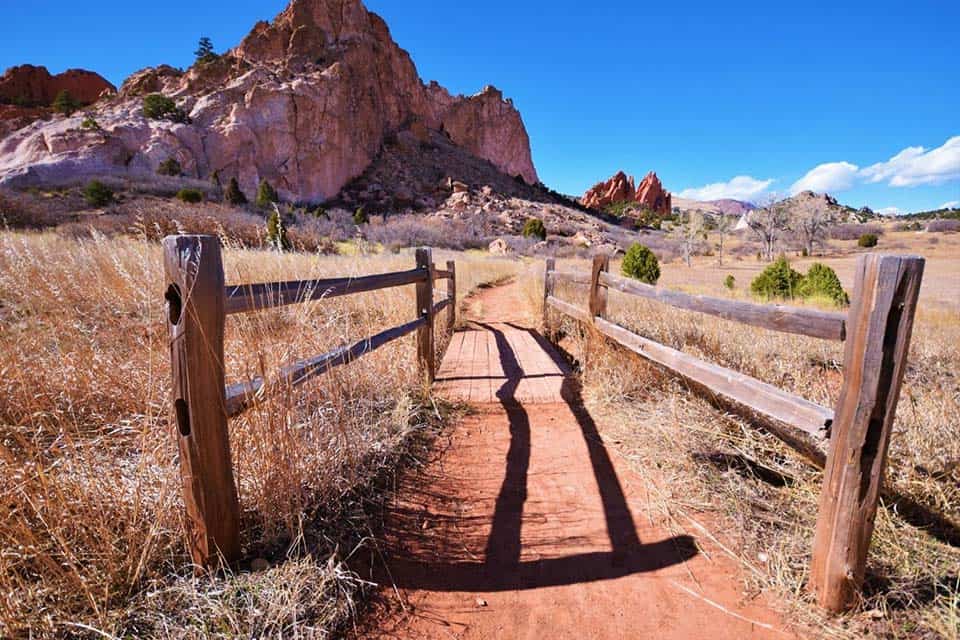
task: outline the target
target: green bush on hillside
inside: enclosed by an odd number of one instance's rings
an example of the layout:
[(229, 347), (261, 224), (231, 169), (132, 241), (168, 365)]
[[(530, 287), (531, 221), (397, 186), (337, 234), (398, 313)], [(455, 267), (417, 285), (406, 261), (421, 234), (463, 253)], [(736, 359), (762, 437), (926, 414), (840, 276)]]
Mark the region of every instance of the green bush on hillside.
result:
[(639, 243), (634, 243), (628, 250), (622, 263), (621, 271), (624, 275), (651, 285), (656, 284), (661, 274), (658, 259), (651, 250)]
[(274, 210), (269, 216), (267, 222), (267, 237), (269, 244), (279, 251), (288, 250), (290, 247), (286, 229), (282, 221), (278, 208), (274, 206)]
[(73, 98), (69, 92), (65, 90), (61, 90), (55, 98), (51, 106), (53, 110), (57, 113), (69, 116), (81, 108), (81, 104)]
[(224, 194), (225, 201), (234, 206), (241, 206), (247, 204), (248, 201), (245, 195), (240, 189), (236, 177), (232, 177)]
[(190, 120), (185, 111), (176, 106), (176, 103), (170, 98), (158, 93), (146, 95), (143, 99), (143, 114), (146, 118), (157, 120), (164, 119), (179, 123), (189, 123)]
[(273, 203), (279, 202), (279, 197), (273, 186), (265, 179), (261, 179), (258, 189), (256, 200), (256, 206), (263, 208), (267, 208)]
[(523, 238), (536, 238), (542, 241), (546, 239), (547, 232), (543, 222), (537, 218), (531, 218), (526, 221), (522, 231)]
[(781, 256), (751, 282), (751, 291), (754, 295), (766, 299), (792, 299), (797, 295), (799, 285), (803, 277), (800, 273), (791, 268), (785, 256)]
[(182, 176), (182, 168), (179, 162), (174, 158), (169, 158), (160, 163), (157, 170), (157, 174), (165, 176), (178, 177)]
[(92, 180), (84, 187), (83, 192), (84, 197), (87, 203), (92, 206), (99, 207), (105, 206), (113, 201), (114, 195), (111, 189), (101, 182), (97, 180)]
[(878, 242), (878, 235), (871, 233), (865, 233), (860, 236), (858, 240), (858, 246), (862, 248), (872, 248), (877, 246)]
[(360, 226), (368, 223), (369, 219), (367, 215), (363, 206), (358, 206), (353, 215), (353, 220), (355, 225)]
[(731, 274), (726, 276), (724, 280), (724, 286), (729, 290), (735, 289), (736, 283), (735, 277)]
[(850, 302), (849, 296), (844, 290), (834, 270), (828, 266), (820, 263), (814, 263), (803, 278), (798, 289), (799, 296), (803, 298), (820, 297), (831, 300), (838, 306), (847, 306)]
[(177, 191), (176, 197), (183, 202), (188, 203), (199, 203), (203, 201), (203, 194), (200, 190), (191, 188), (185, 188)]

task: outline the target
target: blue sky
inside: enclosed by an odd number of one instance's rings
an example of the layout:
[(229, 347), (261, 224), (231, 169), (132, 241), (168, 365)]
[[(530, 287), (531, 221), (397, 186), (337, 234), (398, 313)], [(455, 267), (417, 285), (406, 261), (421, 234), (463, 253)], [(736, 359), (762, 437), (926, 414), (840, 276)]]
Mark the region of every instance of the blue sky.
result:
[[(367, 0), (368, 7), (385, 17), (397, 42), (411, 53), (424, 80), (435, 79), (456, 93), (473, 93), (489, 83), (498, 86), (520, 109), (530, 133), (535, 163), (544, 183), (575, 195), (619, 169), (640, 175), (655, 169), (671, 191), (697, 197), (727, 196), (753, 199), (806, 187), (829, 191), (848, 205), (907, 211), (935, 208), (960, 199), (960, 6), (957, 0), (900, 2), (586, 2), (578, 1), (453, 3), (427, 0)], [(258, 19), (270, 19), (285, 5), (285, 0), (169, 0), (159, 3), (0, 0), (4, 15), (0, 67), (26, 62), (46, 65), (54, 72), (77, 66), (98, 71), (117, 84), (136, 69), (161, 63), (188, 66), (199, 35), (210, 35), (219, 51), (234, 46)]]

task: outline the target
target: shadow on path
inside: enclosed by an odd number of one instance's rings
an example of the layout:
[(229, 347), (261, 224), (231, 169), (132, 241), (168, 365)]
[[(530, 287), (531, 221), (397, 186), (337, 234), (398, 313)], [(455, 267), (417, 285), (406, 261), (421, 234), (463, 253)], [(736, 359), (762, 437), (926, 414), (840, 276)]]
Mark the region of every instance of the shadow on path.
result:
[[(676, 536), (654, 543), (641, 543), (620, 481), (594, 421), (583, 405), (579, 383), (571, 376), (564, 378), (562, 397), (579, 427), (585, 442), (602, 504), (611, 551), (599, 551), (531, 561), (521, 561), (523, 516), (526, 501), (531, 450), (531, 425), (527, 407), (514, 399), (514, 393), (524, 376), (522, 367), (503, 331), (492, 325), (474, 322), (477, 326), (494, 334), (505, 379), (496, 395), (509, 420), (510, 440), (504, 476), (496, 501), (490, 533), (486, 542), (484, 559), (444, 562), (442, 551), (438, 562), (394, 556), (390, 563), (393, 582), (399, 587), (443, 591), (496, 591), (529, 589), (613, 579), (636, 573), (653, 571), (684, 562), (698, 553), (692, 537)], [(563, 368), (565, 364), (542, 336), (528, 329), (505, 324), (515, 330), (528, 332), (543, 350)], [(398, 537), (420, 533), (398, 532)], [(546, 513), (541, 516), (547, 519), (557, 514)], [(560, 538), (552, 543), (564, 543)]]

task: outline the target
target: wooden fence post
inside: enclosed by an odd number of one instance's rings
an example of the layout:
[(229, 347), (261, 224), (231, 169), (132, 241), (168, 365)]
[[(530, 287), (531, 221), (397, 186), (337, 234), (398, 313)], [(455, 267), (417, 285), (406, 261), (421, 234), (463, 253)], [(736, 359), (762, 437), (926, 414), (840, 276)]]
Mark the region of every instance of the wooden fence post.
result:
[(895, 413), (906, 366), (914, 316), (924, 268), (924, 258), (868, 254), (860, 257), (857, 264), (854, 297), (849, 311), (843, 385), (836, 408), (822, 490), (811, 567), (810, 585), (822, 607), (836, 613), (852, 605), (862, 584)]
[(418, 359), (421, 372), (427, 385), (433, 384), (435, 376), (435, 359), (433, 333), (433, 322), (434, 318), (433, 309), (433, 271), (431, 250), (427, 248), (417, 248), (416, 253), (416, 268), (425, 270), (427, 274), (427, 279), (416, 284), (417, 317), (426, 317), (427, 322), (417, 330), (417, 337)]
[(598, 317), (604, 317), (606, 312), (608, 292), (606, 286), (600, 285), (600, 273), (609, 271), (609, 256), (603, 255), (598, 255), (593, 258), (588, 308), (590, 313), (591, 319)]
[(230, 563), (240, 556), (240, 510), (233, 474), (225, 408), (223, 342), (225, 319), (225, 298), (224, 277), (219, 240), (216, 236), (168, 236), (163, 243), (173, 391), (173, 404), (180, 458), (180, 466), (187, 517), (188, 542), (193, 559), (198, 568), (216, 566), (221, 556)]
[(447, 297), (449, 304), (447, 314), (447, 329), (452, 335), (456, 321), (456, 311), (457, 307), (456, 298), (456, 262), (451, 260), (446, 263), (447, 270), (450, 275), (447, 281)]
[(555, 270), (555, 259), (549, 258), (545, 262), (544, 283), (543, 306), (543, 315), (544, 335), (549, 338), (550, 334), (549, 313), (549, 306), (546, 299), (553, 294), (553, 285), (551, 273)]

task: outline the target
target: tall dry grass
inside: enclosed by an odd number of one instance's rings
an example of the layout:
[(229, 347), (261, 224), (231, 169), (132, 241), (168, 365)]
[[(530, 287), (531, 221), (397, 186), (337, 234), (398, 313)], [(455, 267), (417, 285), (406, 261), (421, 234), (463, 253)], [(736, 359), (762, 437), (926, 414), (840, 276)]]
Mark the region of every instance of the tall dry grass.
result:
[[(160, 247), (147, 239), (1, 232), (0, 237), (0, 625), (0, 637), (326, 637), (345, 620), (360, 582), (343, 563), (367, 533), (363, 494), (377, 476), (394, 468), (413, 437), (427, 428), (437, 410), (426, 401), (415, 364), (413, 338), (401, 340), (282, 397), (272, 398), (230, 423), (230, 436), (242, 509), (244, 557), (269, 560), (234, 572), (195, 579), (185, 547), (176, 447), (168, 417), (170, 387)], [(227, 319), (225, 348), (228, 383), (254, 375), (271, 374), (284, 362), (317, 354), (414, 318), (414, 293), (408, 286)], [(358, 275), (411, 268), (413, 254), (358, 258), (273, 253), (228, 246), (224, 253), (227, 283)], [(517, 263), (471, 259), (457, 254), (460, 294), (482, 281), (499, 279), (516, 271)]]
[[(554, 326), (566, 336), (563, 343), (582, 363), (587, 401), (606, 435), (650, 482), (653, 501), (665, 523), (705, 536), (700, 524), (717, 517), (731, 551), (744, 565), (751, 590), (772, 592), (806, 629), (802, 633), (852, 637), (960, 638), (960, 378), (960, 310), (947, 299), (920, 305), (890, 451), (885, 506), (879, 509), (863, 599), (854, 615), (831, 620), (820, 616), (805, 589), (822, 474), (776, 438), (746, 420), (718, 409), (684, 384), (631, 353), (603, 341), (591, 340), (574, 321), (552, 315)], [(772, 332), (661, 305), (611, 291), (607, 316), (640, 334), (696, 356), (748, 374), (826, 406), (834, 406), (842, 379), (842, 344)], [(542, 269), (528, 274), (525, 285), (531, 304), (538, 304), (542, 295)], [(560, 284), (557, 296), (585, 307), (587, 288)], [(664, 278), (673, 283), (684, 281), (685, 267), (668, 265)], [(722, 269), (707, 276), (718, 283), (713, 295), (739, 295), (721, 293)], [(561, 268), (587, 271), (587, 262), (569, 262)]]

